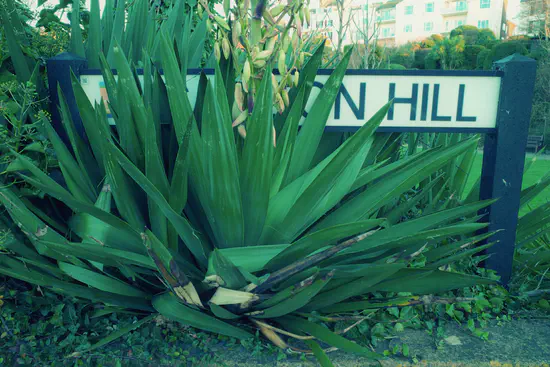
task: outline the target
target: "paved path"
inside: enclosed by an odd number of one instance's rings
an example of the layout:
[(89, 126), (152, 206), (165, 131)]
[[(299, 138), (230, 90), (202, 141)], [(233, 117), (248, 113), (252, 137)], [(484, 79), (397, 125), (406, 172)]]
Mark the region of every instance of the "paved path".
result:
[[(460, 345), (446, 345), (439, 349), (436, 348), (436, 341), (424, 330), (406, 330), (390, 342), (390, 347), (395, 343), (405, 343), (409, 345), (411, 353), (415, 353), (419, 360), (418, 366), (451, 367), (494, 367), (541, 366), (550, 367), (550, 317), (541, 319), (524, 319), (507, 322), (500, 326), (494, 325), (484, 329), (490, 333), (489, 341), (483, 341), (475, 337), (463, 326), (455, 324), (448, 324), (445, 329), (445, 337), (460, 341)], [(226, 363), (214, 366), (243, 367), (261, 366), (300, 367), (317, 366), (315, 361), (288, 361), (278, 362), (269, 357), (254, 357), (245, 352), (221, 352), (217, 355)], [(377, 363), (352, 355), (339, 352), (329, 354), (335, 366), (346, 367), (380, 366), (414, 366), (406, 360), (392, 359)]]

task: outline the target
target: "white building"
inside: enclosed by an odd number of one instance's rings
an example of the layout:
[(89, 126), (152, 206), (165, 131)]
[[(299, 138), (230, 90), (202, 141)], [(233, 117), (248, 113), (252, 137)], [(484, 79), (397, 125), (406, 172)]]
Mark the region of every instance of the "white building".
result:
[[(480, 28), (487, 28), (492, 30), (498, 38), (505, 38), (507, 33), (506, 10), (508, 0), (387, 0), (383, 1), (355, 0), (349, 0), (344, 7), (344, 15), (337, 11), (336, 0), (330, 1), (311, 0), (310, 7), (312, 24), (308, 30), (318, 30), (327, 36), (336, 45), (340, 19), (353, 18), (348, 31), (349, 35), (344, 40), (344, 44), (361, 41), (376, 36), (377, 41), (391, 45), (398, 45), (413, 41), (425, 39), (433, 34), (446, 34), (461, 25), (471, 25)], [(358, 37), (366, 34), (370, 37)]]

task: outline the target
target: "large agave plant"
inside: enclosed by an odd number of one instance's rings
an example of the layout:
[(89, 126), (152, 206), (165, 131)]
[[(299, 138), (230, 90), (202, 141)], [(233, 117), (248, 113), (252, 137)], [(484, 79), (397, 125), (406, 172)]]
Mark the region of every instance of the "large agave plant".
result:
[[(515, 271), (513, 275), (511, 283), (514, 290), (524, 292), (532, 292), (531, 295), (536, 296), (548, 294), (548, 288), (550, 277), (548, 270), (550, 266), (550, 203), (547, 202), (519, 217), (516, 235)], [(550, 175), (547, 174), (538, 182), (522, 191), (522, 206), (528, 206), (532, 199), (544, 189), (550, 185)]]
[[(325, 125), (346, 70), (349, 52), (333, 72), (299, 129), (299, 125), (322, 55), (321, 46), (303, 67), (297, 87), (289, 92), (289, 106), (283, 114), (274, 114), (271, 69), (265, 71), (254, 98), (247, 101), (251, 114), (246, 123), (246, 139), (233, 131), (231, 113), (235, 80), (218, 68), (211, 79), (201, 75), (195, 108), (190, 104), (185, 81), (185, 70), (170, 38), (161, 33), (159, 46), (164, 76), (145, 58), (143, 83), (139, 83), (123, 51), (116, 43), (111, 55), (119, 77), (115, 78), (104, 56), (101, 64), (116, 128), (110, 127), (103, 103), (92, 106), (76, 78), (72, 82), (86, 137), (77, 134), (62, 95), (60, 108), (71, 147), (66, 147), (48, 121), (42, 121), (58, 157), (63, 179), (58, 182), (16, 152), (19, 177), (57, 201), (64, 224), (22, 199), (14, 187), (0, 187), (0, 201), (26, 236), (4, 244), (9, 256), (0, 256), (0, 273), (66, 294), (107, 305), (155, 313), (201, 329), (238, 338), (250, 338), (257, 329), (279, 347), (293, 346), (286, 338), (314, 339), (348, 351), (376, 357), (371, 351), (314, 322), (322, 315), (363, 311), (370, 292), (389, 291), (429, 294), (491, 281), (487, 279), (441, 270), (442, 266), (482, 250), (489, 245), (468, 249), (469, 235), (486, 227), (475, 214), (492, 201), (478, 202), (437, 211), (405, 221), (401, 220), (419, 194), (410, 191), (478, 143), (471, 138), (446, 147), (435, 147), (393, 162), (386, 157), (396, 147), (375, 131), (389, 107), (385, 106), (334, 151), (321, 158), (317, 154)], [(448, 237), (462, 240), (441, 245)], [(275, 138), (273, 124), (279, 124)]]

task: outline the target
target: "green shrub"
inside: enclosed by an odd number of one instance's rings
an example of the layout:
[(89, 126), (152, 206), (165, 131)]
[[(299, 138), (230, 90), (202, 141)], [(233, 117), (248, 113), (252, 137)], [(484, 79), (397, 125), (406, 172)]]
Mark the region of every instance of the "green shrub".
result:
[(480, 29), (475, 44), (491, 48), (495, 41), (497, 41), (497, 38), (491, 29)]
[(502, 42), (503, 41), (497, 40), (493, 40), (495, 41), (491, 41), (487, 42), (484, 46), (488, 49), (491, 49)]
[(474, 26), (468, 25), (464, 25), (458, 27), (451, 31), (450, 38), (459, 36), (463, 36), (465, 41), (465, 45), (480, 45), (489, 48), (497, 39), (494, 33), (489, 29), (480, 29)]
[(390, 64), (399, 64), (405, 66), (405, 68), (409, 68), (413, 67), (415, 54), (414, 49), (415, 45), (410, 43), (407, 44), (394, 49), (390, 50), (388, 54), (388, 60)]
[(464, 63), (463, 68), (469, 70), (473, 70), (477, 69), (477, 67), (478, 55), (483, 51), (487, 49), (483, 46), (479, 45), (466, 45), (464, 48), (464, 58), (465, 62)]
[[(42, 168), (55, 166), (55, 160), (50, 150), (44, 132), (36, 121), (42, 117), (48, 116), (48, 101), (42, 57), (46, 56), (42, 47), (37, 44), (46, 38), (28, 24), (29, 18), (24, 5), (18, 2), (7, 1), (0, 9), (0, 19), (1, 23), (0, 32), (0, 182), (19, 182), (10, 176), (13, 158), (12, 151), (26, 155)], [(47, 50), (63, 50), (60, 40), (50, 39)], [(11, 41), (16, 38), (16, 42)]]
[(479, 30), (477, 27), (469, 25), (462, 25), (452, 30), (450, 34), (450, 38), (456, 37), (459, 36), (463, 36), (467, 44), (475, 44), (477, 40), (479, 34)]
[(399, 64), (392, 64), (394, 63), (388, 65), (388, 67), (389, 70), (407, 70), (407, 67), (404, 66)]
[(415, 52), (414, 65), (413, 63), (414, 67), (418, 69), (422, 69), (426, 68), (426, 59), (430, 52), (430, 50), (428, 49), (420, 49)]
[(476, 63), (476, 67), (478, 70), (482, 70), (484, 69), (485, 61), (490, 57), (491, 51), (490, 49), (486, 49), (482, 50), (478, 53)]
[(483, 69), (488, 70), (492, 68), (493, 63), (506, 57), (518, 53), (524, 55), (528, 55), (528, 50), (524, 42), (520, 41), (507, 41), (494, 46), (490, 51), (490, 52), (485, 59), (483, 65)]
[(434, 53), (428, 53), (425, 58), (424, 61), (424, 69), (429, 70), (441, 69), (440, 62), (439, 57)]

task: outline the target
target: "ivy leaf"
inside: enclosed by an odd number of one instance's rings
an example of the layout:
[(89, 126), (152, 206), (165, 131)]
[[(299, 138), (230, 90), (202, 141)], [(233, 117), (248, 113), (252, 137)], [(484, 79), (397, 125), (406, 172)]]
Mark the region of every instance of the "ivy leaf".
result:
[(409, 355), (409, 346), (407, 344), (403, 344), (402, 347), (402, 352), (404, 357), (408, 357)]

